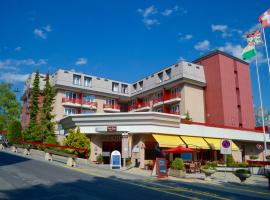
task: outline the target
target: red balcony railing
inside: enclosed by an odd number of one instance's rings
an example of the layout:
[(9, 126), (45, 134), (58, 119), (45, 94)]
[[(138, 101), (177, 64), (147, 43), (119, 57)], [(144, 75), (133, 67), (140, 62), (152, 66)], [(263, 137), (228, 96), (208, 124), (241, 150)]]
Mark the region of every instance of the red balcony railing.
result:
[(88, 101), (84, 101), (80, 99), (76, 98), (62, 98), (62, 102), (65, 103), (79, 104), (93, 106), (97, 107), (97, 102)]
[(82, 100), (77, 98), (62, 98), (62, 102), (64, 103), (68, 103), (81, 104), (82, 102)]
[(128, 110), (131, 111), (135, 109), (143, 108), (148, 107), (150, 107), (150, 102), (141, 102), (143, 103), (139, 103), (136, 105), (129, 106)]
[(176, 112), (169, 112), (169, 114), (180, 115), (180, 112), (178, 111), (174, 111)]
[(153, 100), (153, 104), (155, 104), (163, 101), (164, 98), (162, 97), (157, 97), (159, 98), (156, 98)]
[(181, 93), (179, 92), (175, 92), (177, 93), (172, 93), (165, 97), (164, 96), (164, 101), (173, 99), (178, 98), (182, 97), (181, 96)]
[(118, 104), (103, 104), (103, 108), (107, 108), (120, 110), (120, 105)]

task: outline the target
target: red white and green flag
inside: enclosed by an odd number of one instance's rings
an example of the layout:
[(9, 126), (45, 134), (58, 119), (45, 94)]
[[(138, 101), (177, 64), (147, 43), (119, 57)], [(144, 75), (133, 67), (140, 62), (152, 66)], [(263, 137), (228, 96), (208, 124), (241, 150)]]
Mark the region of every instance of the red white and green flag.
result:
[(242, 59), (244, 60), (248, 60), (254, 57), (255, 55), (256, 57), (256, 52), (255, 47), (253, 42), (250, 42), (243, 50), (242, 55)]
[(270, 9), (269, 9), (261, 15), (258, 19), (261, 24), (262, 28), (269, 27), (270, 25)]
[(250, 43), (252, 42), (254, 46), (255, 45), (261, 45), (263, 43), (262, 40), (261, 36), (261, 32), (260, 30), (256, 30), (254, 31), (248, 32), (246, 35), (247, 42)]

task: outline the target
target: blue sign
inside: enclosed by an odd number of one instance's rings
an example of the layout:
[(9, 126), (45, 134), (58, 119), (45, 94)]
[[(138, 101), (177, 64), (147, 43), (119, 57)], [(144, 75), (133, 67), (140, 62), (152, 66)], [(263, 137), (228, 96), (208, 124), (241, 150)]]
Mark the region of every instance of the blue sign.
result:
[(121, 167), (121, 153), (118, 151), (116, 150), (112, 152), (111, 155), (111, 164), (110, 164), (112, 169), (120, 169)]
[(184, 161), (188, 161), (192, 160), (192, 153), (181, 153), (181, 157)]

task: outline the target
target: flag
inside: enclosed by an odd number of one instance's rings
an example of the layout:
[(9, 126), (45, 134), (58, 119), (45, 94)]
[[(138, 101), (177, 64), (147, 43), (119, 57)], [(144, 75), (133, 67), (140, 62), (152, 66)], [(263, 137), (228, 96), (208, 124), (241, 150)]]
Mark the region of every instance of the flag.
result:
[(257, 30), (249, 32), (246, 34), (246, 38), (248, 43), (253, 43), (253, 45), (260, 45), (264, 42), (262, 42), (261, 32), (260, 30)]
[(242, 55), (242, 59), (245, 60), (251, 59), (252, 57), (256, 56), (256, 52), (254, 44), (251, 42), (243, 49)]
[(262, 28), (264, 28), (270, 26), (270, 9), (269, 9), (261, 15), (258, 19), (261, 24)]

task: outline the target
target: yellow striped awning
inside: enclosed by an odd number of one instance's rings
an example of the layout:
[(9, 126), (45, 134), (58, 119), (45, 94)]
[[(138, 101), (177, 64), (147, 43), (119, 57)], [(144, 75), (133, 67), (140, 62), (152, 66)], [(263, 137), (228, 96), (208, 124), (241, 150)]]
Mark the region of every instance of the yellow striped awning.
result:
[(187, 144), (189, 148), (204, 149), (210, 149), (210, 148), (206, 141), (201, 137), (185, 136), (181, 136), (182, 140)]
[(152, 134), (152, 135), (159, 144), (160, 147), (167, 147), (171, 148), (179, 146), (185, 145), (182, 140), (181, 140), (179, 136), (175, 135), (166, 135), (156, 134)]
[[(221, 139), (215, 138), (204, 138), (209, 145), (210, 145), (211, 149), (218, 150), (220, 150), (221, 146)], [(232, 146), (232, 150), (236, 151), (240, 149), (238, 147), (232, 140), (231, 142)]]

